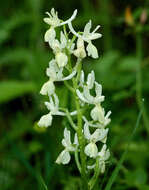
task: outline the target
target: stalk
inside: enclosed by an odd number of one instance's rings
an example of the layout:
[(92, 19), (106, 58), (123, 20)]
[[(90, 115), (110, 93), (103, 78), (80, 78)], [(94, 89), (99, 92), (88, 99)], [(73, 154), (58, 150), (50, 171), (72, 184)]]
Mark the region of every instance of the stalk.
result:
[(136, 78), (136, 98), (139, 109), (141, 109), (143, 107), (143, 121), (147, 131), (149, 134), (149, 122), (146, 111), (145, 107), (141, 105), (143, 104), (142, 90), (142, 76), (141, 65), (143, 57), (143, 53), (142, 38), (142, 34), (140, 29), (138, 32), (137, 30), (136, 37), (136, 54), (138, 61), (137, 67)]
[[(88, 184), (86, 170), (86, 156), (84, 152), (85, 145), (85, 141), (83, 133), (82, 118), (82, 111), (81, 111), (79, 99), (76, 93), (77, 87), (78, 89), (78, 84), (80, 77), (81, 72), (82, 64), (80, 60), (78, 60), (77, 65), (77, 75), (76, 77), (72, 79), (73, 87), (73, 93), (72, 91), (75, 101), (75, 102), (77, 113), (77, 126), (76, 130), (80, 147), (80, 158), (81, 164), (82, 165), (78, 166), (78, 161), (77, 163), (76, 161), (77, 167), (81, 168), (80, 169), (82, 179), (83, 189), (84, 190), (88, 190)], [(71, 57), (68, 53), (68, 59), (69, 69), (71, 73), (72, 71)], [(77, 160), (75, 159), (77, 161), (79, 160), (77, 158)]]
[(80, 152), (81, 168), (81, 174), (83, 181), (84, 189), (88, 189), (87, 183), (86, 166), (86, 156), (84, 152), (85, 143), (84, 140), (86, 139), (84, 139), (82, 122), (82, 114), (80, 106), (80, 103), (76, 93), (76, 89), (78, 88), (78, 82), (81, 71), (82, 65), (81, 61), (78, 65), (77, 74), (76, 78), (73, 81), (73, 86), (75, 90), (74, 96), (75, 100), (76, 107), (77, 113), (77, 131), (78, 139), (80, 146)]

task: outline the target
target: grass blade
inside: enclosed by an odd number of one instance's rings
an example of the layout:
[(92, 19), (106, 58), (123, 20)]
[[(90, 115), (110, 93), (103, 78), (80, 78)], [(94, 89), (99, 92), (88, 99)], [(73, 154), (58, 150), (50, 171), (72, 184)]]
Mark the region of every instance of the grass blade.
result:
[(111, 190), (111, 188), (114, 182), (115, 181), (119, 171), (125, 159), (126, 155), (128, 151), (129, 146), (136, 131), (139, 125), (141, 119), (142, 113), (142, 109), (139, 114), (137, 119), (136, 124), (132, 133), (128, 141), (127, 147), (126, 148), (119, 161), (116, 167), (112, 173), (111, 177), (110, 177), (108, 182), (105, 188), (105, 190)]
[(7, 138), (8, 141), (12, 147), (12, 150), (15, 155), (17, 158), (17, 159), (21, 161), (27, 170), (30, 175), (32, 175), (32, 177), (34, 177), (44, 190), (48, 190), (48, 188), (44, 181), (44, 180), (39, 172), (34, 170), (34, 169), (25, 157), (24, 155), (18, 148), (11, 140)]

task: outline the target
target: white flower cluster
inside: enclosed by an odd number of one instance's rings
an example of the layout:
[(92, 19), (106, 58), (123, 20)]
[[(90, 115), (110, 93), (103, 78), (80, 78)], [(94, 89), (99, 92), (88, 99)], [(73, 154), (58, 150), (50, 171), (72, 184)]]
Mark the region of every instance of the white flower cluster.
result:
[[(102, 94), (102, 87), (99, 83), (95, 81), (95, 75), (93, 70), (88, 75), (87, 80), (85, 83), (84, 71), (80, 69), (80, 73), (79, 75), (78, 65), (87, 55), (93, 58), (98, 58), (98, 52), (92, 41), (96, 39), (101, 37), (101, 34), (96, 32), (100, 26), (97, 26), (91, 33), (91, 20), (86, 24), (83, 32), (76, 32), (72, 26), (72, 22), (75, 18), (77, 14), (77, 10), (76, 9), (70, 19), (63, 21), (59, 19), (56, 11), (52, 8), (50, 13), (47, 12), (48, 17), (43, 20), (49, 25), (49, 29), (45, 32), (44, 40), (48, 43), (54, 54), (54, 58), (49, 62), (49, 66), (46, 70), (46, 74), (48, 78), (48, 81), (44, 83), (41, 89), (40, 93), (43, 95), (48, 95), (49, 99), (49, 102), (45, 102), (45, 104), (50, 113), (42, 116), (38, 123), (39, 127), (47, 127), (52, 125), (53, 115), (68, 116), (69, 120), (71, 120), (70, 124), (77, 126), (75, 128), (74, 143), (71, 142), (71, 136), (70, 132), (66, 127), (64, 130), (64, 138), (62, 142), (64, 149), (57, 158), (56, 163), (61, 164), (68, 164), (71, 158), (70, 153), (76, 152), (80, 151), (79, 137), (77, 131), (79, 127), (73, 122), (72, 115), (79, 114), (77, 110), (70, 112), (60, 111), (59, 102), (58, 96), (56, 95), (55, 88), (55, 83), (58, 81), (71, 81), (79, 76), (80, 80), (75, 80), (77, 81), (76, 88), (72, 86), (75, 95), (78, 97), (81, 108), (85, 104), (94, 105), (90, 113), (91, 121), (88, 121), (85, 116), (81, 116), (81, 118), (84, 123), (84, 128), (80, 130), (82, 130), (83, 137), (86, 143), (84, 150), (84, 154), (89, 158), (99, 162), (100, 170), (102, 174), (105, 170), (105, 164), (109, 157), (110, 153), (106, 145), (108, 130), (106, 127), (110, 121), (109, 117), (111, 113), (110, 111), (106, 114), (100, 103), (104, 101), (104, 97)], [(77, 62), (74, 67), (70, 69), (70, 60), (71, 56), (75, 56), (77, 58)], [(60, 39), (56, 38), (56, 27), (60, 27), (63, 26), (63, 30), (60, 33)], [(86, 170), (95, 168), (95, 164), (90, 165), (86, 164)], [(102, 142), (103, 144), (100, 151), (98, 151), (97, 143)], [(95, 97), (90, 93), (95, 89)], [(66, 25), (69, 30), (69, 33), (66, 32)], [(69, 40), (70, 33), (71, 32), (72, 36)]]
[[(82, 107), (86, 102), (86, 104), (90, 104), (94, 106), (91, 111), (90, 114), (91, 119), (92, 117), (92, 121), (88, 121), (83, 115), (84, 125), (84, 135), (88, 143), (85, 147), (85, 154), (91, 158), (97, 159), (99, 160), (99, 164), (102, 174), (105, 170), (105, 161), (109, 159), (110, 154), (109, 150), (107, 148), (106, 143), (108, 131), (110, 129), (106, 128), (105, 128), (110, 122), (111, 121), (109, 117), (111, 113), (111, 111), (110, 111), (105, 115), (104, 107), (103, 109), (100, 103), (104, 101), (104, 97), (102, 94), (102, 87), (99, 83), (95, 81), (95, 76), (94, 71), (91, 71), (88, 75), (86, 83), (84, 79), (84, 74), (83, 69), (81, 72), (79, 89), (76, 90), (76, 92), (82, 104), (81, 103)], [(98, 141), (102, 142), (103, 146), (100, 152), (98, 152), (98, 148), (96, 144)], [(91, 91), (95, 86), (95, 96), (91, 96)], [(93, 169), (95, 165), (91, 166), (88, 166), (88, 169)], [(90, 128), (94, 131), (91, 135), (90, 131)]]

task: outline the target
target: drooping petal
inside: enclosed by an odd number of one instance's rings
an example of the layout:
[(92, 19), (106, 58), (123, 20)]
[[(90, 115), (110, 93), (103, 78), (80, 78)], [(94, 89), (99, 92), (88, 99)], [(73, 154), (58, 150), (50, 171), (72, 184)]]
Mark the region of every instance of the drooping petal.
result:
[(95, 143), (92, 142), (88, 144), (85, 148), (85, 154), (91, 158), (95, 158), (97, 156), (98, 150), (98, 149)]
[(64, 130), (64, 138), (66, 142), (67, 146), (71, 146), (71, 141), (70, 132), (66, 127)]
[(106, 143), (107, 137), (107, 136), (109, 129), (108, 128), (106, 129), (99, 129), (99, 135), (97, 139), (97, 141), (102, 141), (100, 142)]
[(38, 123), (38, 126), (41, 127), (46, 127), (51, 126), (52, 122), (52, 116), (50, 112), (49, 114), (43, 115), (40, 119)]
[(45, 95), (52, 95), (54, 93), (55, 89), (54, 83), (51, 81), (47, 81), (49, 82), (44, 83), (40, 91), (40, 94)]
[(68, 60), (68, 58), (66, 54), (61, 52), (60, 52), (56, 54), (56, 60), (59, 67), (63, 67), (67, 64)]
[(100, 97), (102, 94), (102, 85), (95, 81), (95, 88), (96, 96)]
[(64, 165), (69, 163), (71, 158), (70, 155), (70, 153), (68, 151), (64, 150), (63, 150), (58, 157), (56, 161), (57, 164), (64, 164)]
[(84, 48), (79, 48), (75, 50), (74, 49), (73, 53), (77, 58), (81, 58), (82, 59), (86, 57), (86, 53)]
[(97, 57), (98, 59), (98, 52), (96, 47), (90, 42), (89, 42), (86, 49), (87, 49), (88, 55), (88, 56), (92, 56), (91, 57), (96, 59)]
[(84, 126), (84, 135), (86, 139), (90, 140), (91, 135), (89, 129), (88, 123), (85, 123)]
[(87, 85), (89, 89), (92, 89), (94, 85), (95, 80), (95, 76), (94, 71), (90, 71), (92, 72), (88, 74), (87, 81)]
[(91, 136), (90, 140), (95, 143), (98, 141), (99, 141), (99, 137), (101, 134), (100, 133), (100, 129), (96, 129), (92, 135)]
[(55, 28), (50, 28), (50, 29), (46, 31), (44, 38), (45, 42), (49, 42), (50, 41), (51, 42), (55, 39), (56, 35), (56, 33), (54, 29)]
[(73, 51), (75, 52), (73, 52), (75, 56), (82, 59), (86, 57), (86, 54), (84, 45), (84, 41), (80, 36), (77, 41), (77, 49)]
[(61, 48), (65, 48), (67, 44), (67, 40), (63, 32), (61, 30), (60, 38), (61, 44)]
[(91, 117), (94, 121), (98, 121), (99, 116), (98, 112), (98, 108), (95, 106), (91, 111), (90, 113)]

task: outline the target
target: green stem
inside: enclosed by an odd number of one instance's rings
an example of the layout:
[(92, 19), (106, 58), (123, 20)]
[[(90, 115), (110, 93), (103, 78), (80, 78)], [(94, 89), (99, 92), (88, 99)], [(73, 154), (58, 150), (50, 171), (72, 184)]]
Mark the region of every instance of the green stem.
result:
[(81, 173), (81, 166), (79, 160), (78, 154), (78, 150), (76, 150), (75, 153), (75, 159), (77, 167), (80, 173)]
[(103, 21), (104, 25), (103, 29), (104, 37), (104, 46), (105, 52), (107, 52), (111, 50), (112, 48), (112, 41), (111, 28), (110, 24), (111, 22), (110, 18), (111, 20), (110, 13), (109, 2), (108, 0), (104, 0), (103, 2), (102, 0), (101, 6), (101, 10), (103, 14)]
[(82, 63), (80, 62), (79, 61), (77, 70), (77, 74), (76, 78), (73, 79), (73, 86), (75, 90), (74, 97), (75, 97), (75, 101), (77, 113), (77, 131), (78, 139), (80, 147), (80, 151), (81, 167), (81, 173), (83, 181), (84, 187), (84, 189), (88, 189), (87, 181), (86, 168), (86, 156), (84, 152), (85, 142), (85, 141), (83, 133), (82, 116), (82, 112), (80, 106), (79, 98), (77, 97), (76, 90), (78, 87), (78, 83), (79, 77), (81, 73)]
[(88, 184), (89, 184), (89, 190), (92, 190), (94, 187), (97, 181), (98, 177), (100, 173), (99, 162), (98, 157), (96, 160), (96, 164), (93, 177), (91, 179)]
[(67, 81), (64, 81), (64, 85), (73, 93), (74, 93), (74, 89), (69, 85)]
[[(82, 111), (81, 111), (79, 99), (76, 93), (76, 89), (78, 88), (78, 84), (81, 73), (82, 65), (81, 60), (78, 60), (76, 66), (77, 66), (76, 71), (77, 69), (77, 75), (76, 77), (72, 79), (73, 86), (73, 90), (74, 88), (73, 94), (75, 101), (76, 108), (77, 112), (77, 130), (76, 128), (79, 143), (80, 151), (81, 170), (81, 174), (83, 185), (84, 190), (88, 190), (88, 186), (86, 170), (86, 156), (84, 152), (85, 145), (85, 141), (83, 133), (82, 118)], [(68, 61), (69, 71), (71, 74), (72, 70), (71, 57), (69, 53), (68, 56)]]
[[(141, 65), (143, 57), (143, 52), (142, 41), (142, 37), (141, 30), (140, 27), (138, 32), (137, 30), (136, 39), (136, 54), (138, 61), (136, 76), (136, 98), (139, 109), (141, 109), (143, 103), (142, 98), (142, 78)], [(143, 121), (147, 131), (149, 134), (149, 122), (145, 107), (143, 107)]]
[(69, 112), (68, 109), (64, 108), (58, 108), (61, 110), (65, 112), (66, 114), (66, 116), (70, 124), (76, 132), (77, 128), (77, 127), (73, 121)]

